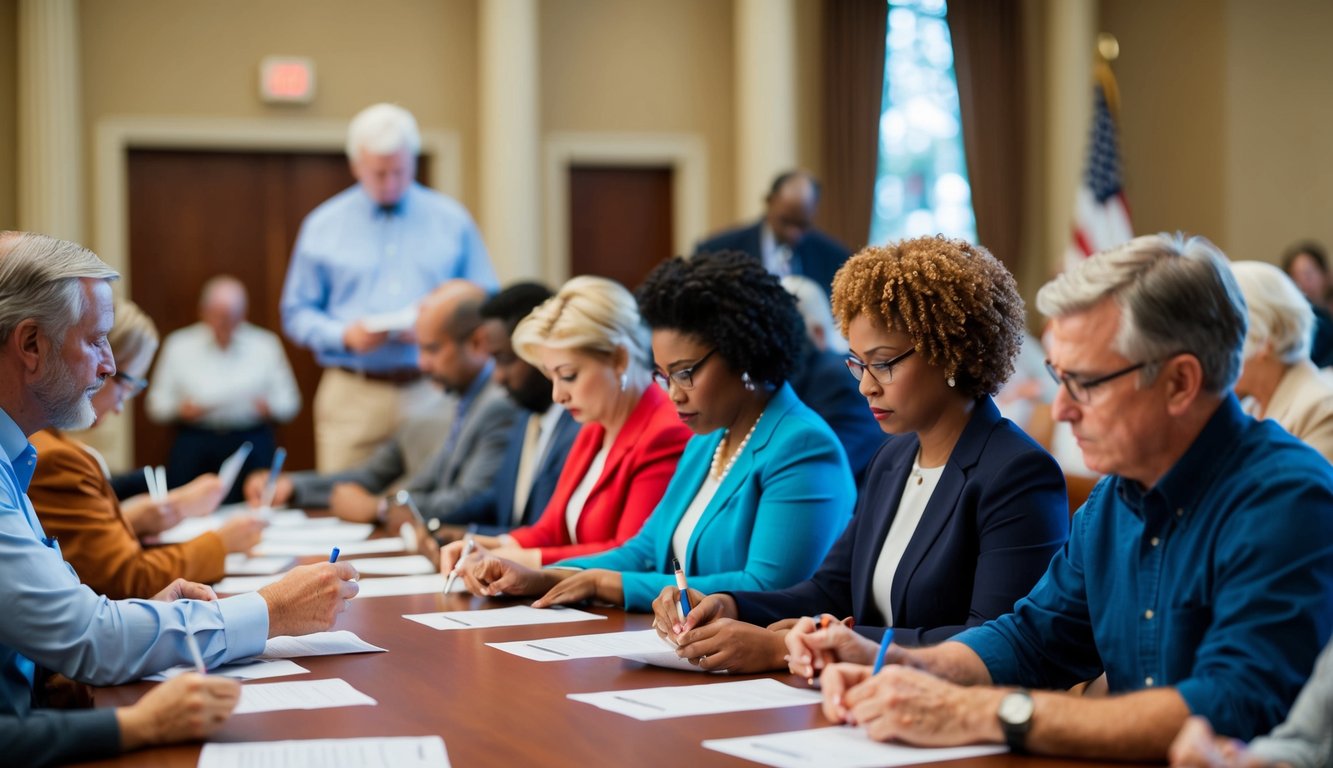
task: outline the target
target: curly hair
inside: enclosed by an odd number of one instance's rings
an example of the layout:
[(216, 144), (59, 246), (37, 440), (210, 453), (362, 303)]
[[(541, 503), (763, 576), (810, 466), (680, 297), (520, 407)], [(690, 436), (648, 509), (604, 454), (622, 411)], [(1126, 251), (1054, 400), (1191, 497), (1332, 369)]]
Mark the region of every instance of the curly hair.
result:
[(1014, 371), (1014, 361), (1021, 347), (1024, 330), (1024, 304), (1012, 275), (987, 249), (963, 241), (937, 236), (904, 240), (881, 247), (866, 247), (848, 260), (833, 278), (832, 311), (845, 336), (852, 319), (865, 314), (884, 327), (904, 332), (910, 339), (917, 353), (955, 379), (957, 390), (970, 396), (994, 395)]
[(642, 317), (652, 329), (672, 329), (714, 346), (733, 370), (747, 372), (753, 380), (779, 386), (791, 376), (805, 342), (804, 322), (796, 306), (795, 300), (756, 258), (742, 252), (719, 252), (672, 258), (656, 266), (636, 292)]

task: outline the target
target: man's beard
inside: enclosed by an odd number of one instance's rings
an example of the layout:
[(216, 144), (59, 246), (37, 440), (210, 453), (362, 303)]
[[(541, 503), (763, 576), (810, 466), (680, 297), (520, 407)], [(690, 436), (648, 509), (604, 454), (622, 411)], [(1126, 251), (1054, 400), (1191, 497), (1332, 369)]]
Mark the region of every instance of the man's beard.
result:
[(79, 388), (69, 367), (56, 351), (51, 357), (51, 363), (33, 386), (33, 395), (42, 411), (45, 423), (50, 427), (65, 430), (79, 430), (89, 428), (95, 421), (95, 412), (91, 402), (92, 395), (100, 386), (87, 389)]

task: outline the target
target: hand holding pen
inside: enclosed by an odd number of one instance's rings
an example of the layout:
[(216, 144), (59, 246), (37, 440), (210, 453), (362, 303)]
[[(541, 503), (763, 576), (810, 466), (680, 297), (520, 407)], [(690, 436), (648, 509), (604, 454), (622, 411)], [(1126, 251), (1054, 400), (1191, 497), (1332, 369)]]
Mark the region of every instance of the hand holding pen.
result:
[(475, 539), (472, 535), (468, 535), (465, 540), (463, 552), (450, 571), (446, 580), (444, 591), (445, 594), (449, 594), (457, 577), (460, 573), (469, 556), (473, 554), (476, 550), (476, 543)]

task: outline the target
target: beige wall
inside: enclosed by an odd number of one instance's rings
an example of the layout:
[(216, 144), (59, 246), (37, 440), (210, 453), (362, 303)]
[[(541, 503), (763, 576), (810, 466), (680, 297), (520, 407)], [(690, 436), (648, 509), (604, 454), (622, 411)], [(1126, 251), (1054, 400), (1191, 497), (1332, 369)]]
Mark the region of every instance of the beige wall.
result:
[[(394, 101), (412, 110), (423, 128), (459, 132), (464, 163), (463, 203), (472, 206), (476, 198), (476, 0), (318, 0), (237, 0), (181, 3), (176, 0), (85, 0), (80, 4), (85, 137), (91, 149), (97, 120), (110, 116), (199, 116), (345, 119), (374, 101)], [(302, 107), (264, 105), (258, 100), (258, 64), (268, 54), (310, 56), (316, 64), (317, 90), (313, 104)]]
[(1325, 0), (1284, 0), (1280, 3), (1258, 3), (1230, 0), (1226, 4), (1225, 20), (1229, 41), (1225, 72), (1228, 96), (1223, 117), (1229, 134), (1224, 156), (1225, 249), (1232, 258), (1277, 261), (1283, 249), (1293, 241), (1312, 237), (1333, 246), (1333, 80), (1333, 49), (1328, 42), (1333, 33), (1333, 4)]
[(690, 133), (703, 137), (708, 155), (708, 223), (715, 228), (733, 221), (733, 83), (732, 3), (713, 0), (673, 0), (667, 3), (614, 0), (545, 0), (540, 4), (541, 116), (544, 132)]
[(1140, 0), (1101, 0), (1103, 29), (1119, 36), (1122, 57), (1115, 63), (1122, 94), (1123, 149), (1127, 192), (1138, 232), (1178, 229), (1207, 235), (1233, 258), (1276, 261), (1287, 243), (1309, 236), (1333, 244), (1333, 142), (1328, 139), (1333, 121), (1333, 92), (1327, 76), (1333, 71), (1333, 50), (1326, 43), (1333, 30), (1333, 5), (1324, 0), (1283, 0), (1279, 3), (1256, 3), (1245, 0), (1179, 0), (1163, 3)]
[(16, 142), (17, 64), (17, 0), (0, 0), (0, 229), (15, 228), (17, 219), (16, 198)]

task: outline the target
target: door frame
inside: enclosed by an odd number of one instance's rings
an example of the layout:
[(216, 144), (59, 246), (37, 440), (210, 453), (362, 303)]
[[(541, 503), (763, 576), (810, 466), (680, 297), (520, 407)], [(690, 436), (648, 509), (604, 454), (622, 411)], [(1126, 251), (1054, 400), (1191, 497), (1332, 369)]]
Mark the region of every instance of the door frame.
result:
[(568, 172), (571, 166), (582, 164), (625, 167), (668, 167), (672, 168), (673, 248), (674, 253), (689, 253), (694, 240), (705, 231), (708, 207), (707, 190), (707, 151), (702, 136), (691, 134), (552, 133), (545, 139), (545, 172), (546, 246), (544, 273), (557, 286), (570, 278), (569, 241), (569, 185)]
[[(129, 242), (128, 157), (130, 149), (274, 152), (344, 152), (348, 124), (341, 120), (301, 120), (281, 118), (211, 118), (171, 116), (104, 117), (95, 126), (94, 167), (94, 248), (102, 259), (121, 274), (119, 294), (130, 296)], [(422, 151), (434, 187), (456, 199), (460, 197), (463, 178), (461, 140), (457, 131), (431, 130), (421, 132)], [(112, 469), (132, 466), (133, 457), (133, 419), (128, 410), (122, 416), (110, 416), (99, 428), (84, 437), (102, 451)]]

